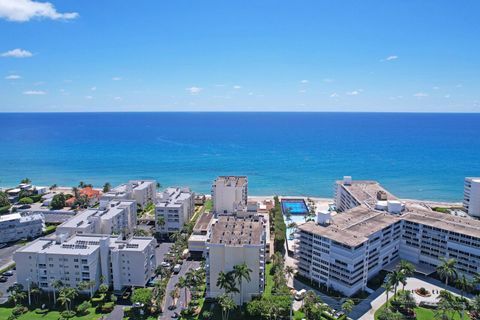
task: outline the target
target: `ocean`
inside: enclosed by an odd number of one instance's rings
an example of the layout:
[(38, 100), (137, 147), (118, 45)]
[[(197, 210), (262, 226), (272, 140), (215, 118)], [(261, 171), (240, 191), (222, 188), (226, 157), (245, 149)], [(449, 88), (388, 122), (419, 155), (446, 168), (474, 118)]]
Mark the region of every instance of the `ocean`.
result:
[(164, 186), (189, 186), (196, 192), (209, 193), (212, 182), (217, 175), (247, 175), (249, 179), (249, 195), (269, 195), (274, 194), (308, 196), (332, 197), (334, 181), (348, 174), (355, 179), (376, 179), (398, 197), (446, 201), (462, 201), (464, 176), (480, 176), (480, 114), (374, 113), (0, 113), (0, 186), (13, 186), (27, 176), (34, 184), (76, 186), (80, 180), (100, 187), (107, 181), (113, 185), (133, 179), (156, 179)]

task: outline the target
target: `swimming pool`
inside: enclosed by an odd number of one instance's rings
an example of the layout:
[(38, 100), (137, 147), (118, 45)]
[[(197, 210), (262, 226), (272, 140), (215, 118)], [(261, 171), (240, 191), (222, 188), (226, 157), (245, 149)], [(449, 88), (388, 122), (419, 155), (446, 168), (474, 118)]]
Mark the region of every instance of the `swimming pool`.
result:
[(304, 215), (308, 213), (308, 209), (304, 200), (302, 199), (282, 199), (281, 203), (282, 207), (282, 213), (285, 215), (288, 210), (292, 215)]

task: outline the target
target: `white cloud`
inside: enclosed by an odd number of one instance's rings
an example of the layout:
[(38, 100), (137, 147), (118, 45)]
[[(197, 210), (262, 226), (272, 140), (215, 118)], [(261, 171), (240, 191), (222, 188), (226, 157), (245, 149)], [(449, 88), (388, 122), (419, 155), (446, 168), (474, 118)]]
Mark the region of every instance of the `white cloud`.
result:
[(252, 92), (249, 92), (248, 95), (251, 96), (255, 93)]
[(299, 93), (305, 93), (308, 91), (304, 89), (301, 90), (299, 90)]
[(397, 55), (393, 55), (389, 56), (384, 60), (389, 61), (395, 60), (399, 58)]
[(331, 83), (335, 81), (334, 80), (330, 78), (327, 78), (323, 79), (323, 82), (327, 83)]
[[(4, 57), (22, 58), (26, 58), (34, 56), (33, 55), (30, 51), (18, 48), (2, 53), (1, 56)], [(0, 0), (0, 4), (1, 2), (1, 0)]]
[(335, 93), (333, 93), (329, 96), (332, 98), (334, 98), (339, 97), (339, 94)]
[(415, 93), (414, 96), (415, 97), (427, 97), (428, 95), (427, 93), (421, 92), (417, 92), (419, 93)]
[(193, 86), (189, 88), (184, 89), (187, 90), (190, 94), (195, 95), (201, 92), (204, 89), (194, 86)]
[(440, 88), (441, 87), (435, 86), (431, 88), (434, 90), (439, 90)]
[(452, 96), (450, 94), (446, 94), (444, 97), (448, 99), (449, 98)]
[(307, 80), (301, 80), (300, 83), (303, 84), (307, 84), (310, 82)]
[(122, 77), (112, 77), (113, 82), (114, 81), (118, 81), (122, 80)]
[(91, 91), (96, 91), (97, 89), (97, 87), (93, 86), (95, 87), (91, 87)]
[(240, 89), (243, 88), (239, 85), (234, 85), (233, 88), (236, 89)]
[(359, 95), (362, 90), (358, 89), (360, 90), (356, 90), (345, 93), (348, 95), (353, 96)]
[(21, 79), (21, 76), (20, 75), (12, 74), (5, 77), (6, 80), (16, 80)]
[(114, 100), (118, 101), (122, 100), (122, 97), (118, 96), (113, 98), (115, 99)]
[(85, 99), (89, 100), (93, 99), (93, 96), (88, 95), (84, 97), (86, 98)]
[(29, 91), (24, 91), (23, 94), (26, 95), (45, 95), (46, 93), (45, 91), (39, 90), (27, 90)]
[(59, 13), (50, 2), (39, 2), (31, 0), (0, 0), (0, 17), (10, 21), (21, 22), (25, 22), (35, 18), (43, 18), (55, 20), (66, 20), (78, 18), (78, 13), (74, 12), (64, 13)]

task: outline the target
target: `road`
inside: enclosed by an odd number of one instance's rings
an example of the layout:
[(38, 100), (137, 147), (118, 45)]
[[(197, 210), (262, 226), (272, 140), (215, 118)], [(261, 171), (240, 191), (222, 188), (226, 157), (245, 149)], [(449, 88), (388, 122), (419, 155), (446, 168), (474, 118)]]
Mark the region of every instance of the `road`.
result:
[(185, 290), (183, 289), (180, 290), (180, 297), (177, 302), (175, 309), (170, 310), (168, 307), (172, 305), (173, 303), (172, 299), (169, 293), (174, 290), (175, 286), (178, 282), (179, 277), (184, 276), (188, 271), (188, 270), (197, 268), (201, 265), (199, 261), (184, 261), (184, 262), (180, 271), (178, 274), (172, 274), (172, 275), (167, 285), (166, 294), (166, 298), (165, 309), (163, 314), (159, 319), (172, 319), (172, 316), (175, 312), (180, 313), (184, 303), (185, 299)]
[(4, 267), (12, 262), (13, 262), (13, 255), (16, 250), (22, 246), (23, 245), (17, 244), (13, 244), (0, 249), (0, 268)]

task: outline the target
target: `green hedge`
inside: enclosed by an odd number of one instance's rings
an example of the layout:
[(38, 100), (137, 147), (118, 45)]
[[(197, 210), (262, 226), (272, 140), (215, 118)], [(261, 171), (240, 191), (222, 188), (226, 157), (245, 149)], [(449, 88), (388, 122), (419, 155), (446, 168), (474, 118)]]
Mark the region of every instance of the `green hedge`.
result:
[(273, 224), (274, 224), (275, 235), (274, 246), (274, 251), (284, 253), (286, 237), (286, 232), (287, 228), (284, 220), (283, 215), (281, 208), (280, 202), (277, 196), (274, 197), (275, 205), (272, 209), (272, 215), (274, 220)]
[(0, 207), (0, 214), (4, 214), (8, 213), (11, 206), (9, 204), (8, 206)]
[(29, 196), (34, 202), (38, 202), (42, 199), (42, 195), (40, 194), (36, 194), (38, 195), (33, 195)]

